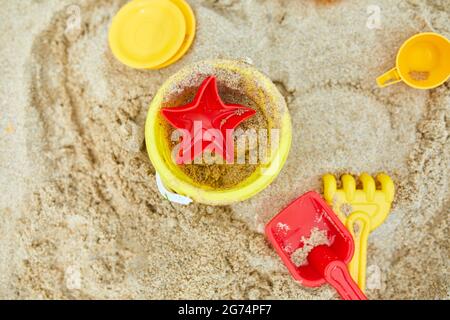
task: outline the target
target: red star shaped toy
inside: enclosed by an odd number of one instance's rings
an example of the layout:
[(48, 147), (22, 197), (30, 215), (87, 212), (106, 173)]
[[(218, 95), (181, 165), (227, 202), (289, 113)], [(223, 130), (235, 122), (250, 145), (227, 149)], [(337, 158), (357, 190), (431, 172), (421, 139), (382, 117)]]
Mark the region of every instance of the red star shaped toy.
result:
[(190, 163), (205, 151), (209, 150), (221, 155), (225, 159), (228, 164), (234, 162), (234, 145), (233, 132), (238, 125), (255, 114), (256, 110), (237, 104), (225, 104), (221, 99), (219, 95), (215, 76), (210, 76), (204, 80), (192, 102), (183, 106), (164, 108), (161, 111), (163, 115), (172, 126), (182, 131), (182, 139), (181, 148), (176, 160), (176, 164)]

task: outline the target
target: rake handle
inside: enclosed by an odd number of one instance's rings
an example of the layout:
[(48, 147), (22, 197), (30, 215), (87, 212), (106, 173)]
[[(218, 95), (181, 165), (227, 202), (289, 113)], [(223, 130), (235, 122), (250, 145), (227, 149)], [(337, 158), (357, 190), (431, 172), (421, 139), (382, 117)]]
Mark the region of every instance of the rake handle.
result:
[[(366, 283), (367, 250), (369, 233), (371, 228), (370, 225), (370, 217), (365, 213), (360, 211), (356, 211), (349, 216), (346, 222), (346, 226), (349, 231), (352, 235), (354, 240), (355, 248), (354, 254), (348, 266), (349, 271), (352, 277), (358, 284), (362, 291), (365, 291)], [(359, 232), (355, 232), (354, 228), (358, 223), (360, 228)]]

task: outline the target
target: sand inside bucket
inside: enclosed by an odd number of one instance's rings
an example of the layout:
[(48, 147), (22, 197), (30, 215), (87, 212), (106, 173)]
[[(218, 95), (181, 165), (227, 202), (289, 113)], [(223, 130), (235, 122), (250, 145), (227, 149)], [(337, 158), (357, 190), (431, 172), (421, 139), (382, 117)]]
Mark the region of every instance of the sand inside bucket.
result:
[[(212, 156), (215, 160), (213, 164), (209, 164), (204, 161), (201, 163), (183, 164), (179, 165), (182, 171), (196, 183), (217, 189), (227, 189), (235, 186), (249, 177), (257, 169), (258, 164), (251, 160), (250, 152), (256, 152), (257, 156), (259, 148), (263, 146), (257, 138), (251, 146), (248, 142), (243, 149), (242, 147), (240, 152), (244, 152), (245, 162), (238, 161), (239, 154), (237, 145), (240, 136), (249, 132), (248, 130), (254, 130), (258, 133), (260, 129), (268, 129), (268, 122), (261, 109), (252, 99), (245, 94), (234, 89), (229, 88), (223, 84), (218, 84), (219, 95), (225, 104), (239, 104), (253, 109), (257, 111), (255, 115), (241, 123), (236, 129), (234, 137), (235, 147), (235, 159), (233, 164), (228, 164), (218, 155), (208, 153), (208, 157)], [(174, 107), (186, 104), (192, 101), (198, 89), (195, 87), (188, 87), (165, 103), (163, 107)], [(172, 151), (179, 144), (178, 140), (172, 139), (172, 135), (176, 129), (167, 122), (162, 116), (160, 121), (164, 124), (167, 142), (171, 147)]]

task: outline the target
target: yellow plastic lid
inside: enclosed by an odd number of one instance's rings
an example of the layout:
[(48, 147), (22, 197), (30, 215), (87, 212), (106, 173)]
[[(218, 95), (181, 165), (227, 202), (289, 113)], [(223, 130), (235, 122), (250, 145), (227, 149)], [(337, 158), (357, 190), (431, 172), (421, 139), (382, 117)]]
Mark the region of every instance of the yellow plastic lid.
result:
[(138, 1), (133, 1), (123, 6), (113, 19), (109, 34), (109, 42), (112, 52), (118, 60), (127, 65), (134, 68), (140, 68), (151, 69), (163, 64), (173, 57), (179, 50), (182, 45), (186, 35), (186, 22), (182, 11), (172, 1), (164, 0), (140, 0)]
[(173, 3), (181, 10), (184, 16), (186, 23), (186, 35), (182, 45), (176, 54), (163, 64), (151, 69), (158, 69), (169, 66), (179, 60), (188, 50), (192, 44), (195, 37), (196, 29), (196, 20), (193, 11), (189, 5), (185, 0), (169, 0)]

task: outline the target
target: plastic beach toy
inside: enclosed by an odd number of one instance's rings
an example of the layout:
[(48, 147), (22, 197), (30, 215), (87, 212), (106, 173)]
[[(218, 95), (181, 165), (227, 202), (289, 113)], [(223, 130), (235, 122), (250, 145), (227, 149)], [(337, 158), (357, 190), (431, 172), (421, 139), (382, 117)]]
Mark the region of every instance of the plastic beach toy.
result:
[(183, 0), (170, 0), (180, 9), (184, 16), (186, 24), (186, 34), (183, 42), (177, 53), (168, 60), (162, 64), (152, 69), (158, 69), (166, 67), (174, 63), (180, 59), (187, 52), (191, 46), (195, 37), (196, 31), (196, 21), (195, 16), (193, 11), (187, 2)]
[(199, 89), (196, 96), (192, 102), (183, 106), (164, 108), (161, 111), (165, 118), (176, 128), (186, 130), (189, 134), (189, 140), (183, 138), (182, 147), (177, 157), (177, 164), (190, 163), (199, 155), (205, 151), (213, 149), (224, 158), (227, 162), (232, 163), (234, 160), (234, 142), (233, 133), (235, 128), (242, 122), (256, 114), (256, 110), (240, 105), (228, 105), (223, 102), (219, 95), (215, 76), (210, 76), (205, 79)]
[(123, 63), (133, 68), (158, 69), (167, 66), (176, 61), (186, 52), (192, 43), (195, 33), (195, 18), (188, 4), (183, 0), (134, 0), (123, 6), (113, 19), (109, 33), (109, 43), (114, 56)]
[[(285, 100), (274, 84), (270, 80), (251, 65), (241, 61), (225, 60), (218, 60), (201, 61), (183, 68), (167, 80), (156, 93), (149, 108), (146, 122), (145, 137), (148, 155), (164, 186), (170, 191), (189, 198), (196, 202), (214, 205), (224, 205), (245, 200), (253, 196), (267, 187), (280, 172), (287, 158), (291, 144), (292, 130), (290, 117)], [(245, 95), (255, 103), (267, 120), (270, 135), (275, 128), (279, 133), (279, 142), (269, 155), (264, 163), (258, 164), (254, 172), (247, 178), (236, 185), (225, 189), (218, 189), (196, 182), (184, 172), (172, 157), (172, 148), (167, 142), (167, 127), (160, 110), (173, 104), (169, 103), (178, 95), (183, 94), (183, 88), (192, 89), (200, 87), (205, 78), (215, 75), (219, 88), (224, 85)], [(232, 79), (228, 83), (225, 79)]]
[(337, 190), (336, 180), (334, 175), (328, 174), (323, 177), (324, 189), (324, 197), (333, 209), (352, 235), (355, 243), (355, 253), (349, 265), (349, 270), (352, 277), (358, 284), (361, 290), (365, 291), (366, 281), (366, 271), (367, 245), (369, 233), (382, 224), (388, 215), (395, 194), (394, 185), (390, 177), (384, 174), (379, 174), (376, 178), (381, 185), (381, 190), (376, 190), (375, 180), (365, 172), (358, 178), (362, 183), (363, 189), (356, 189), (355, 180), (351, 175), (346, 174), (341, 177), (343, 188)]
[(381, 76), (376, 80), (379, 87), (384, 87), (402, 81), (414, 88), (421, 89), (429, 89), (434, 88), (444, 83), (450, 77), (450, 43), (448, 39), (441, 35), (434, 33), (421, 33), (413, 36), (403, 43), (398, 52), (396, 59), (396, 66)]
[[(352, 257), (354, 250), (353, 238), (335, 214), (317, 192), (308, 192), (297, 199), (277, 215), (267, 224), (265, 229), (267, 237), (276, 250), (294, 278), (302, 284), (309, 287), (316, 287), (328, 283), (334, 287), (342, 298), (346, 300), (367, 300), (365, 296), (351, 277), (346, 265)], [(309, 237), (314, 228), (325, 231), (330, 245), (318, 245), (309, 252), (306, 264), (298, 267), (291, 260), (292, 253), (305, 245), (301, 239)]]

